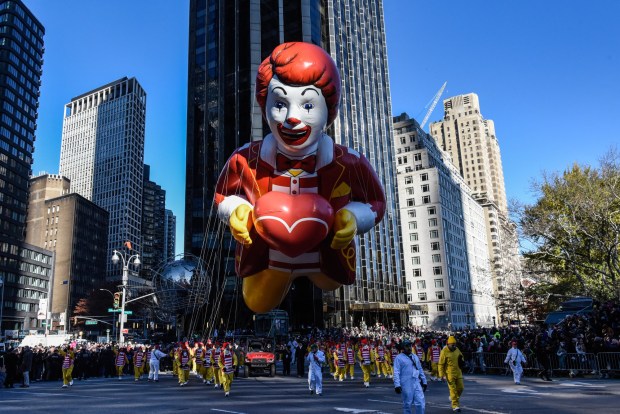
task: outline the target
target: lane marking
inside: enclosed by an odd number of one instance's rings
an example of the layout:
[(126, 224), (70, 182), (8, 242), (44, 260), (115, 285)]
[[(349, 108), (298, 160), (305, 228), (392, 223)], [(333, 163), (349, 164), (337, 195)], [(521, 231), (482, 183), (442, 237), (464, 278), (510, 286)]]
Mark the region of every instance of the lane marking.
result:
[(402, 402), (398, 402), (385, 400), (382, 400), (368, 399), (368, 401), (375, 402), (387, 403), (394, 404), (402, 405)]
[(236, 414), (245, 414), (245, 413), (233, 411), (212, 408), (211, 410), (214, 411), (229, 413)]

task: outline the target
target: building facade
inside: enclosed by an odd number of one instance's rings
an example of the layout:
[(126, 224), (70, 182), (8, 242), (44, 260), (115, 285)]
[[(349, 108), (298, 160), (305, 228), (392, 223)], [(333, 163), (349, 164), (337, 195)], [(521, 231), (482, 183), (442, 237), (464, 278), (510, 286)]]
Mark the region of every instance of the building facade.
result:
[(108, 212), (94, 203), (75, 193), (68, 193), (69, 183), (68, 178), (57, 175), (44, 174), (31, 179), (29, 208), (27, 224), (26, 241), (30, 244), (50, 250), (55, 254), (55, 276), (52, 281), (50, 304), (51, 312), (55, 314), (65, 313), (66, 317), (70, 317), (75, 306), (81, 298), (85, 298), (105, 283), (105, 266), (108, 259), (107, 250)]
[(496, 136), (494, 122), (482, 117), (478, 95), (471, 93), (444, 99), (444, 116), (442, 121), (432, 123), (430, 127), (431, 134), (442, 149), (450, 154), (460, 174), (473, 191), (472, 195), (484, 209), (485, 219), (492, 278), (494, 287), (493, 292), (497, 302), (500, 320), (511, 318), (502, 311), (504, 300), (511, 300), (504, 294), (514, 288), (514, 284), (519, 282), (521, 272), (515, 224), (509, 220), (499, 142)]
[[(408, 308), (405, 302), (398, 238), (396, 201), (390, 191), (395, 185), (395, 174), (392, 163), (390, 100), (382, 5), (382, 1), (268, 0), (251, 0), (242, 4), (238, 2), (191, 0), (190, 5), (190, 33), (186, 194), (185, 250), (201, 257), (218, 257), (219, 262), (208, 265), (228, 280), (220, 286), (231, 289), (229, 297), (233, 302), (235, 286), (233, 244), (230, 236), (217, 220), (213, 203), (215, 184), (225, 162), (236, 148), (252, 140), (260, 140), (269, 132), (254, 96), (256, 69), (278, 44), (291, 41), (303, 41), (320, 45), (330, 53), (341, 72), (343, 90), (340, 115), (327, 133), (338, 143), (349, 146), (365, 155), (376, 170), (386, 189), (389, 212), (379, 226), (358, 239), (358, 279), (355, 284), (324, 294), (305, 279), (297, 280), (281, 307), (289, 312), (292, 326), (311, 325), (349, 325), (364, 320), (368, 322), (401, 323), (405, 321)], [(219, 245), (229, 250), (221, 255), (209, 254)]]
[[(142, 254), (142, 211), (146, 94), (136, 79), (125, 77), (74, 98), (65, 106), (62, 136), (60, 163), (60, 174), (70, 179), (72, 191), (95, 203), (109, 212), (108, 257), (112, 257), (113, 250), (122, 248), (125, 242), (130, 241), (134, 251)], [(107, 279), (118, 280), (123, 276), (121, 266), (114, 266), (109, 259), (107, 265)], [(130, 284), (144, 284), (142, 280), (134, 273), (130, 272)]]
[(166, 230), (165, 213), (165, 206), (166, 192), (156, 183), (150, 180), (150, 166), (144, 164), (144, 177), (142, 205), (143, 205), (142, 222), (142, 247), (140, 273), (143, 278), (148, 280), (152, 280), (153, 272), (158, 270), (164, 264), (165, 258), (166, 243), (165, 234)]
[(164, 255), (163, 253), (164, 261), (167, 263), (174, 260), (176, 255), (176, 217), (172, 211), (173, 210), (165, 209), (164, 226)]
[[(0, 200), (0, 273), (7, 275), (16, 271), (14, 265), (18, 265), (20, 258), (19, 254), (24, 237), (28, 198), (28, 182), (31, 172), (41, 81), (44, 48), (43, 43), (44, 27), (20, 0), (0, 2)], [(7, 291), (16, 287), (11, 288), (7, 282)]]
[(442, 151), (433, 139), (420, 128), (418, 122), (404, 114), (394, 118), (396, 161), (398, 173), (398, 195), (399, 199), (404, 262), (408, 302), (416, 307), (410, 314), (410, 323), (416, 326), (437, 329), (452, 329), (478, 325), (489, 326), (493, 323), (489, 311), (494, 309), (493, 297), (478, 295), (478, 289), (492, 289), (488, 275), (489, 261), (486, 245), (486, 235), (483, 209), (471, 196), (471, 191), (451, 162), (449, 154)]
[(47, 300), (49, 296), (50, 283), (54, 274), (54, 254), (50, 251), (23, 242), (19, 245), (17, 254), (19, 261), (5, 256), (0, 257), (2, 268), (0, 276), (3, 282), (2, 310), (0, 324), (3, 333), (8, 338), (17, 339), (27, 335), (29, 330), (45, 329), (43, 323), (47, 316), (48, 309), (40, 309), (44, 317), (38, 318), (40, 299)]

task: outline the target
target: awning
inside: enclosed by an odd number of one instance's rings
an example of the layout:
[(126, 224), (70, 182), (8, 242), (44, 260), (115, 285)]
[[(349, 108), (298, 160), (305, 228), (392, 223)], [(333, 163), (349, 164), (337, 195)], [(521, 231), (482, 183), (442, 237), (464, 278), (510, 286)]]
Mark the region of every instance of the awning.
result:
[(400, 311), (421, 310), (421, 307), (417, 305), (407, 304), (390, 303), (384, 302), (368, 302), (364, 303), (351, 303), (349, 309), (352, 311), (377, 311), (381, 310), (394, 311)]

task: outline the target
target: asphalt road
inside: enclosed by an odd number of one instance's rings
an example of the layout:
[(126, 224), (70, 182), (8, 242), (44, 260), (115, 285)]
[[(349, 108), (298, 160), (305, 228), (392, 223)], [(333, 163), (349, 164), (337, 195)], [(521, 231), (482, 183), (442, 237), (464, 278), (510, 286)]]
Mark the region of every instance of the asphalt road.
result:
[[(400, 396), (394, 393), (391, 380), (374, 378), (369, 389), (363, 388), (361, 379), (338, 382), (325, 375), (323, 396), (310, 395), (306, 380), (298, 377), (252, 377), (248, 379), (239, 378), (234, 381), (230, 397), (226, 398), (221, 390), (203, 384), (192, 376), (187, 387), (180, 387), (170, 374), (162, 374), (159, 383), (135, 382), (132, 377), (125, 376), (123, 380), (98, 378), (75, 382), (69, 389), (61, 389), (61, 382), (34, 382), (30, 388), (0, 389), (0, 413), (108, 413), (112, 414), (135, 413), (180, 413), (185, 412), (206, 414), (229, 413), (259, 414), (300, 413), (402, 413)], [(465, 379), (465, 390), (460, 403), (464, 413), (504, 414), (515, 413), (574, 413), (593, 412), (600, 414), (617, 412), (620, 399), (620, 381), (593, 379), (558, 379), (551, 383), (525, 377), (521, 386), (514, 385), (510, 377), (468, 375)], [(426, 394), (427, 413), (451, 413), (447, 385), (432, 381)]]

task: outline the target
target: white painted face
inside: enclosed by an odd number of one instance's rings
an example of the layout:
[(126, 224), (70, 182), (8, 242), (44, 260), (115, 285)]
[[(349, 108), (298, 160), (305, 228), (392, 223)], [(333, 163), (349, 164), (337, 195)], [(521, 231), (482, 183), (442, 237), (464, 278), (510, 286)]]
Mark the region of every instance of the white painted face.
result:
[(312, 85), (304, 86), (292, 86), (282, 83), (275, 75), (269, 83), (265, 113), (269, 126), (280, 150), (291, 155), (300, 155), (312, 153), (317, 149), (319, 140), (326, 125), (328, 116), (327, 105), (320, 89)]

